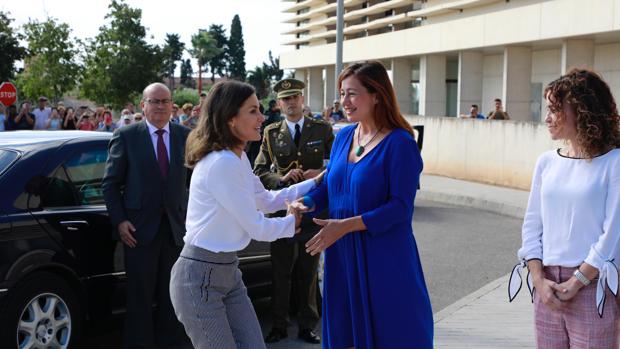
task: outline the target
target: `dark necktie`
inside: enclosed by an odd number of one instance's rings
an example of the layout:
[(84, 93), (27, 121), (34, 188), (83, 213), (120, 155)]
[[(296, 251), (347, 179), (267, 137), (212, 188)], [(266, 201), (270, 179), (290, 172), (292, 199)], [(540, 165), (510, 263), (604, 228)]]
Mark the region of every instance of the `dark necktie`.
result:
[(293, 139), (295, 144), (298, 149), (300, 145), (301, 132), (299, 124), (295, 124), (295, 134)]
[(169, 163), (167, 150), (164, 142), (163, 135), (166, 131), (162, 129), (155, 131), (158, 136), (157, 145), (157, 158), (161, 174), (163, 178), (167, 177), (169, 167)]

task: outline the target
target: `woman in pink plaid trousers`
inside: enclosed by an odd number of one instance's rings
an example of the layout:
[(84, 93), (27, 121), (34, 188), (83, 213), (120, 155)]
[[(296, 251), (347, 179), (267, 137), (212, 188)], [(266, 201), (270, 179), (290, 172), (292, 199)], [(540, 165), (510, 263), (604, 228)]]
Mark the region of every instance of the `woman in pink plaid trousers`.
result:
[[(620, 311), (616, 296), (618, 288), (618, 264), (620, 253), (620, 120), (614, 99), (608, 86), (599, 75), (589, 70), (574, 69), (551, 83), (544, 89), (548, 107), (545, 122), (552, 139), (565, 141), (564, 147), (544, 153), (538, 158), (533, 177), (531, 190), (522, 230), (522, 246), (517, 254), (522, 264), (514, 268), (513, 275), (526, 265), (530, 272), (528, 283), (533, 291), (535, 326), (537, 347), (546, 349), (581, 348), (618, 349), (620, 334)], [(514, 298), (518, 283), (511, 277), (510, 297)]]

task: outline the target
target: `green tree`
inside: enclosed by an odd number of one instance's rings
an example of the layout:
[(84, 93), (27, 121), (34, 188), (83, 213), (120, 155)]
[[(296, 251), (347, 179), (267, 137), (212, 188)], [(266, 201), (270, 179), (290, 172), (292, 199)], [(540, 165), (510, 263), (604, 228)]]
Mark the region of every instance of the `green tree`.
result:
[(72, 31), (67, 23), (59, 23), (53, 18), (48, 18), (45, 22), (31, 21), (24, 25), (25, 38), (28, 44), (27, 56), (24, 62), (25, 69), (17, 77), (17, 85), (21, 92), (26, 98), (33, 99), (41, 95), (49, 96), (56, 101), (62, 98), (63, 94), (75, 87), (81, 71), (81, 67), (77, 62), (81, 43), (75, 39), (70, 37)]
[(195, 84), (192, 75), (193, 77), (193, 68), (192, 68), (190, 59), (185, 59), (187, 60), (182, 60), (181, 66), (180, 69), (181, 69), (180, 74), (180, 81), (181, 85), (186, 86), (184, 87), (194, 88)]
[(125, 102), (133, 100), (148, 84), (161, 80), (162, 54), (158, 46), (150, 45), (145, 41), (146, 29), (141, 23), (142, 10), (135, 8), (131, 8), (122, 0), (112, 0), (109, 6), (109, 13), (104, 17), (111, 22), (100, 28), (99, 34), (90, 42), (85, 59), (85, 69), (81, 89), (82, 96), (101, 104), (110, 104), (116, 108), (120, 108)]
[(258, 66), (248, 72), (247, 81), (255, 88), (257, 96), (259, 100), (265, 98), (269, 93), (271, 85), (270, 77), (265, 69), (266, 64), (263, 64), (263, 67)]
[(245, 53), (243, 36), (241, 23), (238, 15), (235, 15), (232, 21), (229, 40), (228, 44), (229, 66), (230, 77), (237, 80), (245, 81), (246, 74), (245, 65)]
[(216, 42), (216, 47), (222, 51), (213, 57), (208, 63), (210, 68), (211, 76), (211, 81), (214, 82), (215, 80), (215, 74), (220, 76), (224, 76), (227, 74), (228, 50), (228, 39), (226, 36), (225, 30), (222, 25), (216, 24), (212, 24), (209, 28), (209, 32), (211, 36)]
[(15, 32), (14, 33), (12, 24), (13, 20), (9, 17), (9, 13), (0, 12), (0, 63), (0, 82), (7, 81), (13, 78), (16, 71), (14, 63), (24, 58), (25, 54), (25, 49), (19, 45), (20, 36)]
[(278, 81), (281, 80), (284, 72), (280, 67), (279, 62), (279, 58), (273, 58), (271, 50), (269, 52), (269, 64), (263, 63), (263, 69), (265, 69), (267, 74), (270, 78), (270, 79), (274, 81)]
[(163, 64), (164, 72), (163, 76), (170, 78), (170, 89), (174, 91), (175, 85), (174, 73), (176, 69), (176, 62), (182, 59), (182, 55), (185, 48), (185, 44), (180, 41), (180, 36), (177, 34), (166, 34), (166, 42), (164, 46), (162, 51), (163, 55)]
[(191, 40), (193, 48), (188, 52), (197, 60), (198, 66), (198, 89), (199, 95), (202, 91), (202, 73), (208, 63), (212, 58), (221, 53), (221, 49), (218, 48), (216, 41), (207, 30), (199, 29), (198, 33), (192, 36)]

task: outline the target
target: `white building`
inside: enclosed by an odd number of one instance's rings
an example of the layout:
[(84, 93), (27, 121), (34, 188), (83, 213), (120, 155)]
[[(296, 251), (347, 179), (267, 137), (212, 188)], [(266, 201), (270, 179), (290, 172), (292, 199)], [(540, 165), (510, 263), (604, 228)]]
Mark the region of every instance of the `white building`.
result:
[[(468, 113), (471, 104), (479, 104), (482, 114), (492, 110), (494, 98), (501, 98), (512, 119), (526, 121), (539, 121), (544, 113), (543, 89), (546, 84), (574, 66), (594, 68), (609, 83), (616, 98), (620, 100), (620, 0), (345, 0), (343, 57), (345, 63), (372, 59), (381, 60), (390, 71), (402, 112), (411, 115), (455, 115)], [(336, 52), (336, 0), (282, 0), (289, 5), (284, 11), (292, 27), (282, 35), (292, 50), (281, 55), (280, 63), (282, 68), (295, 70), (295, 76), (307, 82), (306, 101), (316, 111), (331, 103), (336, 97), (334, 71)]]

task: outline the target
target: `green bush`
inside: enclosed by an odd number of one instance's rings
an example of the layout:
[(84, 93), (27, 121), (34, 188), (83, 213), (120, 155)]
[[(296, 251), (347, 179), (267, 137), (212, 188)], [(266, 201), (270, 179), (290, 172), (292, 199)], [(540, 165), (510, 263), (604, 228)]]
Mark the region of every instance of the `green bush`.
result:
[(196, 106), (199, 102), (199, 97), (198, 90), (196, 89), (180, 88), (182, 89), (177, 89), (173, 91), (173, 99), (174, 103), (180, 107), (186, 103), (191, 103)]

